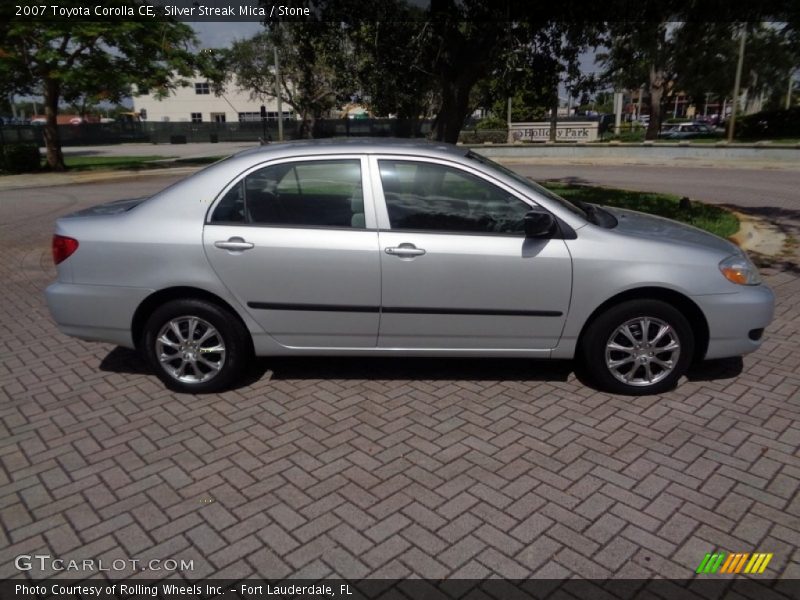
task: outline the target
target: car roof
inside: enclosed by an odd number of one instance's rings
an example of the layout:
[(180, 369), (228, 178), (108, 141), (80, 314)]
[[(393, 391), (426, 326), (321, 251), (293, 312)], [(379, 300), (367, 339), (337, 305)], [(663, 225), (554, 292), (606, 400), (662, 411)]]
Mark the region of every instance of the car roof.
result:
[(469, 149), (449, 144), (416, 139), (384, 138), (359, 138), (333, 138), (295, 141), (283, 143), (268, 144), (245, 150), (233, 156), (240, 157), (249, 157), (278, 158), (298, 155), (362, 153), (379, 154), (398, 154), (412, 156), (423, 155), (427, 156), (454, 157), (463, 158)]

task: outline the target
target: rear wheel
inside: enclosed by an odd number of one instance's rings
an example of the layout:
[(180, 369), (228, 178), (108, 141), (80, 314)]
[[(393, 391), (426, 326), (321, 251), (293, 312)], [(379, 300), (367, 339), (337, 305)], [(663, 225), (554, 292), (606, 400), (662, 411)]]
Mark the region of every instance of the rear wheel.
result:
[(250, 344), (247, 330), (235, 316), (215, 304), (199, 299), (172, 300), (154, 311), (145, 325), (142, 347), (147, 361), (156, 374), (170, 389), (188, 393), (202, 393), (219, 391), (227, 388), (240, 377), (247, 364), (250, 354)]
[(659, 393), (673, 388), (687, 369), (694, 351), (694, 337), (688, 320), (676, 309), (670, 305), (656, 300), (632, 300), (612, 307), (595, 319), (584, 334), (581, 348), (585, 364), (592, 379), (602, 388), (613, 393), (640, 395)]

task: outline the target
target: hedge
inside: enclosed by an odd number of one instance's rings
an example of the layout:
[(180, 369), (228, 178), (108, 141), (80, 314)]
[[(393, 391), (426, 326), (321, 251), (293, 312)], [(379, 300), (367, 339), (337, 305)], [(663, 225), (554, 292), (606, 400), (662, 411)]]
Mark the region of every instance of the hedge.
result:
[(740, 139), (796, 138), (800, 136), (800, 106), (787, 109), (771, 110), (744, 116), (737, 120), (736, 127), (736, 137)]
[(507, 142), (508, 138), (508, 134), (507, 130), (484, 130), (475, 129), (471, 130), (464, 130), (460, 133), (459, 140), (461, 143), (470, 144), (481, 144), (487, 142), (491, 142), (497, 144), (503, 144)]
[(39, 170), (41, 165), (41, 158), (37, 144), (23, 143), (16, 144), (8, 144), (0, 146), (0, 172), (9, 173), (15, 173), (34, 172)]

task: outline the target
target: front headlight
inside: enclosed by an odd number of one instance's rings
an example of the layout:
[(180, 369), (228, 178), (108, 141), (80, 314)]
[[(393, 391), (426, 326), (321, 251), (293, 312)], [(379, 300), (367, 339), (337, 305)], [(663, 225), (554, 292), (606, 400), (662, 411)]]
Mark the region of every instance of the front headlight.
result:
[(719, 269), (726, 279), (736, 284), (743, 285), (757, 285), (761, 283), (761, 278), (758, 270), (745, 254), (734, 255), (725, 259), (719, 263)]

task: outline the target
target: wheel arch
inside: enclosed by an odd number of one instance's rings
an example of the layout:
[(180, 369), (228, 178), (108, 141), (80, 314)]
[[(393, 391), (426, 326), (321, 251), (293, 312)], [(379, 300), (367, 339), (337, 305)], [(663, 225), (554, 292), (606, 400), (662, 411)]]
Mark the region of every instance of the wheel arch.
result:
[(695, 346), (692, 361), (694, 363), (701, 361), (707, 352), (710, 334), (707, 319), (698, 305), (686, 295), (671, 289), (654, 286), (629, 289), (608, 299), (594, 310), (584, 324), (578, 337), (577, 348), (581, 347), (583, 343), (583, 338), (588, 328), (597, 317), (613, 306), (632, 300), (659, 300), (670, 304), (680, 311), (688, 320), (695, 336)]
[(137, 308), (134, 314), (131, 325), (131, 331), (133, 342), (138, 350), (140, 347), (145, 325), (150, 315), (160, 306), (169, 301), (185, 299), (201, 299), (217, 305), (231, 313), (241, 324), (248, 333), (252, 349), (252, 334), (239, 313), (231, 304), (212, 292), (199, 288), (188, 286), (176, 286), (155, 291), (142, 301)]

